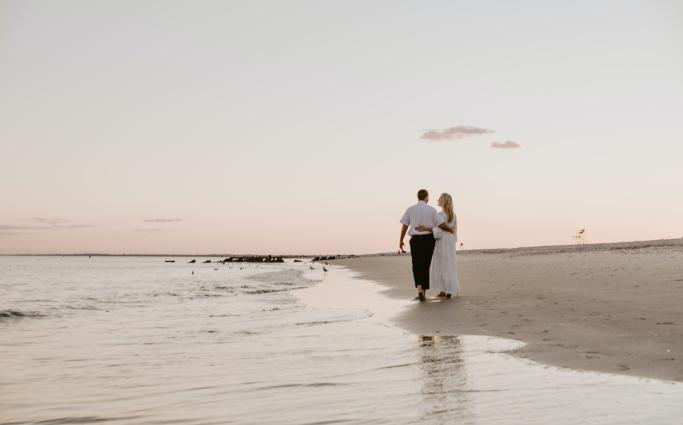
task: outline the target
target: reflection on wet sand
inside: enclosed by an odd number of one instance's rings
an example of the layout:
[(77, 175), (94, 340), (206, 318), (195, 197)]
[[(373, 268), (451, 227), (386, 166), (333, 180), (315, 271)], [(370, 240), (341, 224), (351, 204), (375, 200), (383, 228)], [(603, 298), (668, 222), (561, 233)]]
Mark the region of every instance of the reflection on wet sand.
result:
[(457, 336), (436, 336), (420, 336), (418, 341), (421, 370), (423, 379), (422, 392), (423, 401), (421, 418), (429, 420), (436, 424), (469, 423), (474, 421), (470, 409), (467, 390), (467, 377), (464, 359), (462, 353), (462, 342)]

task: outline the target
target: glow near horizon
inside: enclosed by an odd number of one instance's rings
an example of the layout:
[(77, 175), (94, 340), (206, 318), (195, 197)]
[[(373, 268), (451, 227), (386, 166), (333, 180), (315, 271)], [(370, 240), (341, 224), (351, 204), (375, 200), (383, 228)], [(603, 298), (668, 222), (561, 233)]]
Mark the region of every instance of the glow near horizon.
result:
[[(73, 252), (145, 253), (358, 253), (396, 250), (400, 217), (421, 186), (429, 189), (434, 200), (442, 190), (454, 195), (460, 224), (460, 239), (470, 248), (570, 243), (575, 230), (586, 226), (589, 242), (683, 237), (683, 115), (683, 6), (675, 1), (539, 2), (359, 2), (7, 1), (0, 1), (0, 187), (0, 253)], [(496, 131), (457, 140), (428, 142), (419, 139), (424, 130), (461, 126), (475, 126)], [(492, 149), (489, 145), (510, 140), (523, 146), (519, 149)]]

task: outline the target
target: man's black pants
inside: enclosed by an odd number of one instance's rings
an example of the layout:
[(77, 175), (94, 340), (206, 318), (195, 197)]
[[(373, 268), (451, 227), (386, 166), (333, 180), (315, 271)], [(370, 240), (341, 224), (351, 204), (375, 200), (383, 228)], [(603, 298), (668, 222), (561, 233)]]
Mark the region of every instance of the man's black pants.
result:
[(412, 265), (412, 269), (414, 278), (415, 286), (421, 285), (424, 290), (429, 289), (429, 271), (435, 244), (435, 240), (432, 234), (428, 234), (411, 236), (410, 243)]

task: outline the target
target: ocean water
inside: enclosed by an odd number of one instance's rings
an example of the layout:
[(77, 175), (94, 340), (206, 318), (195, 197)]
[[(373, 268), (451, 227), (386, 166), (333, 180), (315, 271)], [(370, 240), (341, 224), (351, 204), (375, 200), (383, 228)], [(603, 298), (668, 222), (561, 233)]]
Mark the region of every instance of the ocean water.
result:
[(393, 325), (390, 318), (409, 303), (383, 298), (377, 284), (355, 279), (350, 271), (335, 267), (325, 274), (317, 264), (311, 271), (309, 263), (254, 265), (187, 264), (185, 258), (169, 264), (156, 257), (0, 257), (0, 424), (60, 424), (83, 423), (138, 424), (448, 424), (683, 424), (683, 384), (547, 367), (504, 354), (521, 342), (484, 336), (412, 335)]

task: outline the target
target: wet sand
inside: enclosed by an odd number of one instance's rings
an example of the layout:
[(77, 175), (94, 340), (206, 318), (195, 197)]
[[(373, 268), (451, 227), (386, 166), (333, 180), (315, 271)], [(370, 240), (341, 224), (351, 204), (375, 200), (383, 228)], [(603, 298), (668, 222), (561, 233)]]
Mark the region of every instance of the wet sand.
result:
[[(573, 246), (542, 247), (458, 252), (458, 266), (463, 294), (461, 298), (445, 301), (431, 299), (425, 304), (414, 303), (396, 318), (399, 325), (417, 334), (486, 335), (518, 339), (527, 344), (513, 353), (518, 356), (555, 366), (683, 381), (683, 239), (668, 240)], [(385, 295), (405, 299), (414, 297), (409, 255), (377, 255), (333, 261), (360, 273), (360, 278), (376, 281), (386, 286)]]

